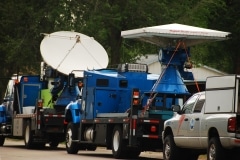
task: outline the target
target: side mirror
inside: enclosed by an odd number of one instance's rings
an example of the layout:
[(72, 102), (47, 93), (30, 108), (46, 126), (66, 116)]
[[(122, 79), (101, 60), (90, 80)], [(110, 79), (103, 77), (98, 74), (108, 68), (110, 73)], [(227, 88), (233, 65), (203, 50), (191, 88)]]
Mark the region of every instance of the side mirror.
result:
[(181, 111), (181, 109), (180, 105), (172, 105), (172, 108), (173, 112), (177, 112), (177, 113)]
[(74, 82), (75, 78), (75, 74), (71, 73), (70, 73), (68, 77), (68, 86), (70, 87), (74, 87), (75, 83)]

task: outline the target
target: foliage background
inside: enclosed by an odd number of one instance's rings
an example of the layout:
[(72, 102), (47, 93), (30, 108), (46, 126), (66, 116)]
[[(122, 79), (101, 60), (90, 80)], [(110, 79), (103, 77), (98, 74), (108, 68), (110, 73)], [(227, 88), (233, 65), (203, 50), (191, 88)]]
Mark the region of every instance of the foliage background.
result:
[(238, 48), (240, 37), (240, 1), (236, 0), (163, 0), (147, 0), (143, 1), (133, 0), (39, 0), (1, 0), (0, 3), (0, 61), (1, 59), (0, 68), (0, 97), (3, 97), (5, 90), (7, 81), (11, 75), (15, 73), (30, 74), (38, 74), (40, 70), (40, 63), (42, 59), (40, 52), (40, 44), (43, 37), (42, 33), (50, 33), (62, 30), (70, 30), (82, 33), (95, 38), (107, 51), (110, 59), (109, 68), (119, 63), (133, 61), (137, 55), (142, 55), (150, 53), (157, 53), (159, 49), (155, 46), (131, 40), (125, 40), (121, 38), (121, 31), (130, 29), (174, 23), (178, 23), (183, 24), (207, 28), (230, 32), (232, 33), (231, 39), (227, 41), (200, 45), (192, 48), (192, 59), (196, 64), (201, 63), (215, 68), (228, 73), (240, 73), (240, 54)]

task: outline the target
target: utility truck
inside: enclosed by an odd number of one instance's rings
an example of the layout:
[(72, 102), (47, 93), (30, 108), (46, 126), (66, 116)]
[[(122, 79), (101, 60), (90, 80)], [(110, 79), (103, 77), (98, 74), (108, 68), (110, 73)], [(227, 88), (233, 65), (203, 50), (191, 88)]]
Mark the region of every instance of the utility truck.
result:
[(171, 24), (159, 26), (149, 27), (125, 31), (121, 33), (123, 38), (130, 38), (137, 39), (155, 44), (161, 48), (159, 52), (159, 60), (162, 65), (163, 69), (160, 75), (148, 73), (148, 66), (144, 64), (138, 64), (132, 63), (120, 64), (116, 69), (85, 70), (83, 74), (83, 81), (82, 98), (77, 101), (71, 103), (66, 107), (65, 116), (65, 121), (68, 123), (66, 133), (66, 149), (69, 154), (75, 154), (80, 150), (95, 150), (98, 145), (112, 150), (113, 158), (136, 158), (144, 151), (161, 151), (163, 146), (162, 139), (163, 122), (173, 117), (172, 105), (183, 104), (191, 94), (184, 83), (184, 81), (192, 81), (193, 83), (194, 78), (192, 73), (188, 71), (192, 66), (190, 60), (190, 52), (189, 47), (193, 45), (207, 41), (213, 41), (226, 39), (229, 33), (178, 24)]
[(41, 63), (41, 73), (38, 75), (14, 75), (9, 82), (7, 88), (3, 103), (0, 107), (0, 146), (3, 145), (6, 137), (24, 139), (26, 148), (43, 148), (47, 142), (52, 147), (57, 147), (59, 143), (65, 140), (66, 123), (64, 120), (64, 114), (65, 108), (70, 102), (81, 98), (82, 76), (82, 71), (88, 68), (93, 68), (98, 69), (107, 67), (108, 59), (105, 49), (97, 42), (92, 38), (80, 33), (65, 31), (60, 31), (49, 34), (45, 34), (45, 36), (41, 43), (40, 48), (44, 62)]
[(164, 159), (168, 160), (181, 159), (189, 159), (193, 160), (197, 158), (199, 154), (207, 154), (207, 160), (239, 159), (238, 155), (240, 147), (240, 132), (239, 128), (240, 112), (240, 106), (239, 102), (240, 96), (239, 85), (240, 79), (239, 75), (226, 75), (228, 76), (212, 77), (208, 77), (206, 81), (206, 91), (194, 94), (183, 106), (182, 108), (178, 105), (173, 106), (173, 110), (175, 113), (174, 117), (166, 121), (165, 121), (163, 134), (164, 144)]

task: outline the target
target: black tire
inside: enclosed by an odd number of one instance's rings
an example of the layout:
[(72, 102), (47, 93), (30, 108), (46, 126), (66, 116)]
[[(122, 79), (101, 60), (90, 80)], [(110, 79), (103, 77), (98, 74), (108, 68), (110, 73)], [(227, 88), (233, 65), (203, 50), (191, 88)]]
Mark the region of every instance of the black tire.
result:
[(207, 160), (224, 160), (225, 158), (225, 151), (222, 146), (218, 137), (214, 137), (210, 138), (208, 145), (207, 154)]
[(25, 146), (27, 149), (31, 149), (34, 148), (33, 137), (33, 131), (31, 131), (31, 124), (28, 120), (25, 127), (25, 128), (24, 132), (25, 130), (24, 139)]
[(4, 136), (0, 136), (0, 146), (4, 146), (3, 145), (5, 141), (5, 137)]
[(123, 137), (122, 128), (118, 125), (116, 125), (113, 130), (112, 141), (112, 151), (113, 157), (117, 159), (124, 158), (126, 155), (126, 144), (123, 139)]
[(175, 143), (172, 135), (167, 135), (164, 140), (163, 147), (163, 156), (164, 160), (175, 160), (179, 159), (179, 150)]
[(73, 142), (72, 140), (76, 140), (77, 138), (77, 125), (74, 125), (74, 124), (70, 122), (67, 126), (66, 135), (66, 149), (68, 154), (77, 154), (79, 149), (78, 147), (78, 143), (77, 142)]

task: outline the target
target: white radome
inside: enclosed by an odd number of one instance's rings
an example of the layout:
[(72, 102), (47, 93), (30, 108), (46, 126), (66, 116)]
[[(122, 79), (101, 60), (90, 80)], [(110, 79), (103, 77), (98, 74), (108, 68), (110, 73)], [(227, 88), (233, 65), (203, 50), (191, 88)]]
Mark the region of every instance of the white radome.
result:
[(137, 29), (122, 31), (121, 34), (122, 37), (125, 38), (137, 39), (157, 45), (161, 47), (165, 47), (170, 45), (175, 46), (180, 41), (184, 42), (184, 43), (187, 47), (207, 42), (224, 40), (229, 38), (230, 33), (228, 32), (224, 32), (216, 30), (209, 29), (197, 27), (186, 25), (174, 23), (173, 24), (161, 25), (157, 26), (147, 27)]

